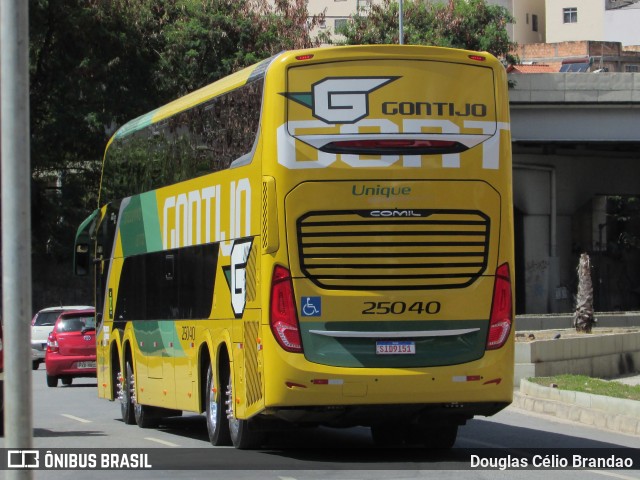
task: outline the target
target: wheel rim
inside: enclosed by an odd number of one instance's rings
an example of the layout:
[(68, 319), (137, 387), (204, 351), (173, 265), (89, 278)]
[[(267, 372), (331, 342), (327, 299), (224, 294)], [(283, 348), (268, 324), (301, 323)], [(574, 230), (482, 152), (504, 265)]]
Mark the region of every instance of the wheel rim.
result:
[(218, 405), (216, 400), (214, 391), (215, 389), (213, 382), (213, 377), (211, 377), (211, 381), (210, 383), (211, 387), (208, 393), (209, 401), (208, 420), (211, 427), (214, 432), (218, 427)]
[(135, 397), (135, 381), (133, 372), (128, 376), (123, 378), (122, 393), (121, 400), (122, 406), (126, 407), (127, 405), (136, 406)]
[(233, 407), (233, 391), (231, 379), (229, 379), (226, 395), (227, 397), (225, 403), (227, 408), (226, 412), (228, 420), (230, 433), (232, 438), (233, 439), (237, 438), (239, 432), (240, 424), (239, 420), (235, 418)]

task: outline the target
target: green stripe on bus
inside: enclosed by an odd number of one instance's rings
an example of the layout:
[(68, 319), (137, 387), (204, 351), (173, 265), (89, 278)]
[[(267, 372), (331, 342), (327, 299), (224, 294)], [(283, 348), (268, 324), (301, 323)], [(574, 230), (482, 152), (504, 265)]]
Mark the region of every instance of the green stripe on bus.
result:
[(124, 208), (120, 222), (120, 233), (124, 257), (148, 252), (146, 242), (144, 225), (142, 221), (143, 210), (142, 210), (140, 196), (132, 196), (128, 205)]
[(130, 121), (124, 125), (114, 134), (114, 138), (119, 139), (131, 134), (139, 130), (148, 126), (153, 122), (153, 118), (156, 113), (158, 109), (152, 111), (138, 117)]
[(185, 357), (186, 354), (178, 338), (175, 321), (165, 320), (166, 321), (148, 320), (143, 321), (132, 321), (133, 325), (137, 344), (144, 356), (169, 357)]
[(152, 191), (140, 195), (141, 206), (143, 218), (147, 252), (157, 251), (162, 250), (163, 246), (157, 205), (156, 192)]

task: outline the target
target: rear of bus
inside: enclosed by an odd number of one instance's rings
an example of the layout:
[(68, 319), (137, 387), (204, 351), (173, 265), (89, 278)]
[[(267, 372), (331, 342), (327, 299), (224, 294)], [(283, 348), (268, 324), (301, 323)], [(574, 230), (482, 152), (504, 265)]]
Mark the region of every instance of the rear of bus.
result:
[(276, 58), (267, 72), (263, 113), (263, 149), (277, 155), (263, 160), (262, 258), (264, 310), (263, 340), (265, 411), (286, 421), (340, 426), (369, 425), (378, 441), (413, 439), (438, 446), (452, 446), (458, 426), (475, 415), (492, 415), (511, 403), (513, 383), (513, 266), (511, 160), (506, 76), (502, 65), (490, 54), (428, 47), (368, 46), (289, 52)]

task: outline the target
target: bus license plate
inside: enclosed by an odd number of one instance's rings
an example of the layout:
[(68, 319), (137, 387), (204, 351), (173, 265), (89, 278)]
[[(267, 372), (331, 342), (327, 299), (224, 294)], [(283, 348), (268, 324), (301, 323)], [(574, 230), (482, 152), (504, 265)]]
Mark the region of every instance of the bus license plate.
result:
[(81, 369), (96, 368), (96, 362), (94, 361), (79, 361), (81, 362), (77, 362), (77, 368)]
[(379, 355), (391, 355), (416, 354), (415, 342), (411, 341), (377, 341), (376, 344), (376, 353)]

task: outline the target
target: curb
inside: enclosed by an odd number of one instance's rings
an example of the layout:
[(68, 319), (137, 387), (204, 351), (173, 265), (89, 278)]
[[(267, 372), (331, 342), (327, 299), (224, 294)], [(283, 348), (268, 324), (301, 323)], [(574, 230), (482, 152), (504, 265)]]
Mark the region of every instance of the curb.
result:
[(514, 391), (513, 402), (514, 407), (538, 413), (550, 415), (563, 419), (606, 430), (633, 435), (640, 435), (640, 401), (622, 399), (546, 387), (521, 379), (520, 391)]

